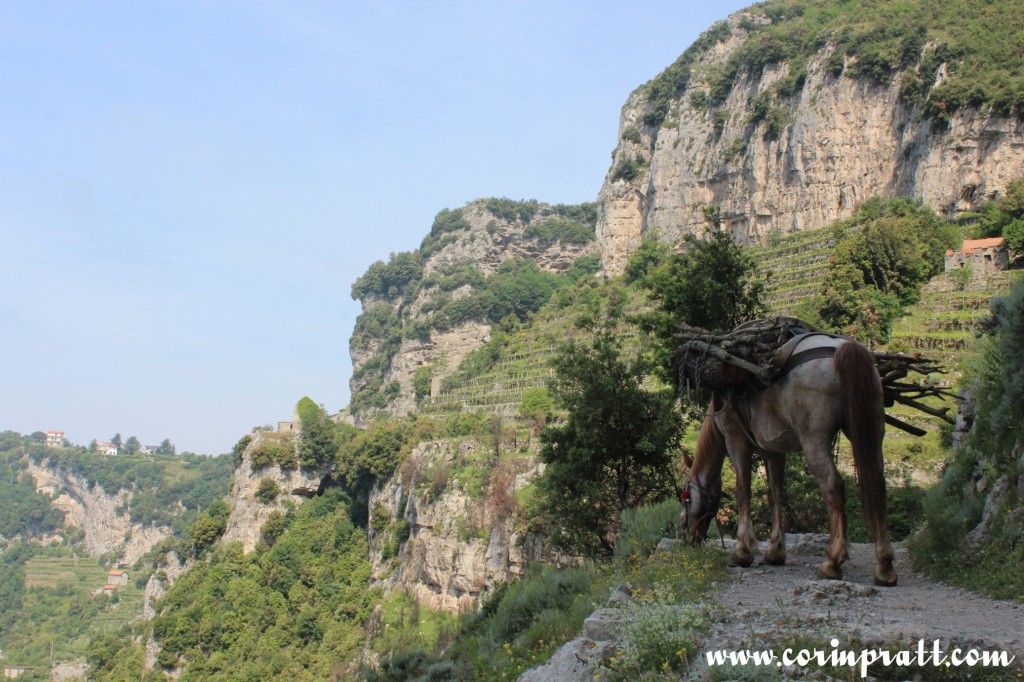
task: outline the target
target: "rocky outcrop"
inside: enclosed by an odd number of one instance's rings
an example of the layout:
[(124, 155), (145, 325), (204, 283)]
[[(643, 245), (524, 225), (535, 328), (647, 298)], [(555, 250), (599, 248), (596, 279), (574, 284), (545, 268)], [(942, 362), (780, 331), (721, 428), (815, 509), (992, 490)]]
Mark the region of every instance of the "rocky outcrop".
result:
[(91, 485), (82, 477), (57, 467), (37, 464), (30, 460), (28, 471), (35, 478), (37, 490), (54, 498), (51, 503), (53, 507), (65, 513), (65, 524), (80, 528), (84, 533), (84, 546), (89, 555), (95, 557), (112, 554), (118, 556), (118, 562), (133, 564), (157, 544), (172, 535), (171, 529), (166, 527), (145, 526), (131, 521), (129, 511), (132, 495), (130, 491), (122, 490), (112, 495), (106, 493), (99, 484)]
[[(430, 276), (447, 267), (463, 263), (469, 264), (485, 277), (493, 275), (506, 261), (518, 258), (532, 260), (542, 271), (562, 273), (582, 256), (597, 253), (595, 241), (583, 243), (546, 239), (531, 232), (531, 227), (556, 217), (556, 207), (534, 202), (532, 215), (525, 219), (520, 216), (510, 220), (496, 215), (488, 209), (486, 200), (476, 200), (459, 209), (468, 227), (445, 234), (440, 247), (422, 261), (422, 281), (412, 299), (386, 300), (375, 294), (366, 294), (360, 299), (364, 314), (379, 305), (388, 305), (404, 326), (413, 323), (429, 324), (429, 308), (442, 290), (436, 283), (432, 284)], [(399, 349), (388, 357), (382, 385), (398, 385), (397, 393), (387, 401), (386, 411), (396, 415), (403, 415), (415, 411), (417, 402), (412, 380), (417, 369), (430, 366), (433, 376), (432, 393), (436, 393), (443, 378), (451, 373), (468, 353), (480, 347), (490, 339), (491, 325), (481, 320), (474, 320), (448, 328), (430, 328), (428, 335), (402, 341)], [(381, 341), (377, 337), (357, 341), (354, 336), (350, 348), (353, 370), (352, 391), (355, 395), (361, 388), (357, 378), (366, 364), (380, 362)], [(474, 289), (468, 284), (447, 292), (454, 300), (470, 295)]]
[[(765, 121), (751, 122), (751, 101), (790, 73), (786, 63), (769, 65), (762, 71), (740, 71), (725, 102), (711, 107), (695, 102), (695, 92), (707, 93), (707, 84), (692, 81), (684, 96), (672, 102), (668, 117), (658, 126), (643, 124), (652, 106), (647, 85), (631, 94), (621, 112), (618, 143), (610, 170), (599, 195), (597, 234), (605, 272), (619, 275), (643, 236), (652, 236), (676, 244), (687, 234), (700, 234), (707, 228), (702, 208), (712, 204), (722, 207), (723, 224), (742, 243), (760, 242), (772, 228), (787, 232), (820, 227), (852, 214), (858, 204), (873, 196), (910, 196), (948, 215), (977, 207), (981, 201), (1004, 189), (1008, 181), (1024, 175), (1024, 124), (1020, 119), (994, 117), (969, 108), (951, 116), (948, 127), (941, 128), (899, 98), (903, 77), (897, 74), (888, 85), (876, 85), (865, 79), (831, 75), (825, 67), (835, 48), (827, 44), (808, 64), (804, 86), (788, 98), (778, 99), (785, 125), (770, 135)], [(694, 72), (713, 71), (749, 36), (740, 25), (743, 14), (729, 18), (731, 33), (700, 57)], [(640, 160), (631, 173), (622, 173), (631, 160)]]
[[(143, 599), (143, 609), (141, 619), (145, 621), (151, 621), (157, 615), (156, 604), (167, 592), (178, 578), (192, 568), (195, 562), (192, 558), (182, 564), (176, 552), (172, 551), (165, 556), (160, 569), (151, 575), (144, 590)], [(150, 630), (145, 646), (144, 663), (144, 670), (154, 670), (157, 662), (157, 658), (160, 648)]]
[(464, 612), (476, 609), (482, 597), (495, 585), (523, 574), (530, 562), (550, 555), (540, 538), (516, 526), (515, 494), (541, 472), (541, 466), (531, 457), (508, 457), (496, 462), (479, 456), (472, 442), (454, 443), (442, 441), (419, 444), (402, 470), (370, 495), (371, 561), (373, 583), (386, 587), (406, 589), (422, 604), (436, 610)]
[[(251, 455), (265, 438), (280, 438), (280, 434), (257, 433), (243, 454), (242, 462), (235, 471), (230, 498), (233, 507), (220, 543), (240, 542), (245, 552), (252, 551), (260, 539), (260, 529), (274, 510), (285, 512), (289, 503), (298, 504), (320, 492), (329, 473), (327, 467), (318, 469), (296, 468), (283, 469), (277, 464), (254, 469)], [(264, 478), (273, 481), (279, 492), (273, 500), (265, 502), (257, 498), (257, 492)], [(294, 440), (288, 437), (285, 442), (294, 447)]]

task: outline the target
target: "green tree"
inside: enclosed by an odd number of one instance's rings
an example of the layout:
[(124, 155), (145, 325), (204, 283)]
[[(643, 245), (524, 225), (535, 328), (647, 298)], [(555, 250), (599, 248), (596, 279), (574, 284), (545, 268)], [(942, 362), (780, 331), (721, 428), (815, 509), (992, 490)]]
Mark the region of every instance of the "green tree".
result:
[(126, 454), (131, 455), (136, 454), (141, 448), (141, 444), (137, 437), (133, 436), (130, 436), (125, 443), (124, 447)]
[(1007, 246), (1012, 253), (1016, 256), (1024, 254), (1024, 219), (1016, 218), (1005, 225), (1001, 234), (1005, 238)]
[(654, 354), (662, 371), (667, 370), (676, 345), (674, 335), (680, 323), (716, 331), (728, 330), (763, 313), (765, 309), (761, 301), (765, 283), (757, 276), (756, 262), (721, 226), (721, 216), (716, 206), (704, 211), (710, 228), (705, 242), (688, 235), (683, 252), (669, 255), (658, 265), (657, 260), (658, 248), (651, 246), (644, 251), (644, 265), (637, 264), (633, 271), (638, 276), (643, 271), (643, 282), (657, 306), (655, 310), (637, 317), (641, 327), (652, 333), (660, 343)]
[(535, 434), (540, 432), (550, 418), (553, 407), (553, 402), (549, 392), (546, 387), (534, 387), (525, 390), (519, 406), (519, 417), (528, 422)]
[(613, 332), (603, 329), (588, 346), (572, 342), (561, 347), (554, 362), (556, 374), (551, 386), (555, 400), (568, 412), (565, 424), (550, 427), (541, 433), (541, 459), (548, 465), (538, 484), (541, 515), (552, 528), (554, 540), (565, 549), (584, 556), (609, 557), (613, 549), (617, 520), (621, 510), (657, 501), (673, 492), (672, 459), (682, 433), (682, 422), (672, 390), (650, 391), (643, 384), (652, 367), (644, 358), (627, 360)]
[(322, 407), (317, 405), (309, 397), (304, 397), (298, 402), (297, 409), (301, 422), (301, 428), (298, 446), (298, 462), (301, 467), (317, 467), (334, 461), (337, 452), (334, 437), (335, 431), (333, 422)]
[(169, 439), (165, 438), (159, 445), (156, 450), (156, 454), (163, 455), (176, 455), (176, 449), (173, 443)]
[(120, 450), (123, 446), (122, 438), (120, 433), (117, 433), (111, 438), (110, 443), (116, 446)]
[(230, 510), (226, 503), (221, 500), (214, 500), (197, 518), (193, 524), (188, 530), (187, 535), (192, 544), (193, 551), (199, 552), (212, 545), (223, 533), (225, 529)]
[(884, 200), (876, 198), (865, 202), (851, 218), (836, 224), (837, 231), (844, 234), (834, 250), (820, 305), (820, 319), (827, 328), (868, 341), (886, 342), (892, 323), (908, 306), (919, 300), (921, 287), (943, 268), (943, 253), (957, 242), (957, 231), (928, 208), (905, 199)]

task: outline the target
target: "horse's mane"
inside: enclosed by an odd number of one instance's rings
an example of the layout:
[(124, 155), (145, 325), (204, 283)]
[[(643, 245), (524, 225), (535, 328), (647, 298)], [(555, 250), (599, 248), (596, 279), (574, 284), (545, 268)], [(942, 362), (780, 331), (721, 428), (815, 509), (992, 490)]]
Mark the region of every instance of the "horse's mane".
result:
[(713, 401), (702, 424), (696, 445), (694, 457), (690, 469), (692, 474), (703, 471), (709, 460), (713, 460), (717, 456), (721, 456), (725, 451), (725, 438), (715, 423), (713, 413)]

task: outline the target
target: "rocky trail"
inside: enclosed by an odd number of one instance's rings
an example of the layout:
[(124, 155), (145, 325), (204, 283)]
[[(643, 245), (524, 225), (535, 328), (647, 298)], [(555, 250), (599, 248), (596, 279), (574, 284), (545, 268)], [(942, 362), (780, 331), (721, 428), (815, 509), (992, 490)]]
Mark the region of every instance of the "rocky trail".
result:
[(925, 640), (929, 651), (937, 639), (945, 649), (951, 645), (989, 651), (1003, 650), (1015, 655), (1018, 670), (1024, 663), (1024, 604), (991, 599), (972, 592), (937, 583), (912, 570), (907, 549), (900, 543), (894, 543), (899, 584), (893, 588), (875, 587), (872, 582), (874, 560), (873, 545), (856, 543), (850, 545), (850, 558), (844, 565), (844, 581), (819, 580), (814, 571), (824, 556), (828, 536), (814, 534), (787, 534), (787, 565), (769, 566), (756, 563), (748, 568), (729, 568), (733, 580), (722, 586), (715, 600), (722, 606), (704, 649), (763, 649), (811, 639), (827, 644), (833, 636), (841, 642), (839, 649), (846, 648), (849, 641), (857, 641), (864, 648), (895, 644), (897, 648), (916, 649), (918, 640)]
[[(712, 625), (702, 651), (773, 651), (780, 656), (785, 648), (821, 647), (830, 654), (830, 639), (839, 640), (838, 651), (877, 648), (916, 650), (921, 639), (930, 653), (937, 639), (947, 655), (954, 647), (990, 652), (1004, 651), (1014, 656), (1013, 671), (1005, 671), (1009, 680), (1024, 670), (1024, 604), (995, 600), (933, 581), (912, 570), (907, 550), (901, 543), (894, 543), (899, 584), (891, 589), (873, 586), (873, 545), (853, 543), (850, 547), (850, 558), (844, 565), (844, 581), (817, 579), (815, 571), (825, 552), (827, 536), (815, 534), (787, 534), (787, 565), (779, 566), (762, 565), (760, 553), (751, 568), (729, 568), (731, 580), (718, 586), (711, 612)], [(547, 665), (527, 672), (520, 680), (593, 680), (598, 664), (619, 646), (615, 631), (627, 612), (616, 607), (614, 594), (607, 608), (595, 612), (585, 623), (583, 636), (561, 648)], [(708, 669), (705, 653), (700, 653), (686, 679), (828, 679), (813, 666), (737, 669), (733, 671)], [(859, 671), (849, 670), (843, 679), (860, 679)], [(665, 540), (663, 546), (677, 541)]]

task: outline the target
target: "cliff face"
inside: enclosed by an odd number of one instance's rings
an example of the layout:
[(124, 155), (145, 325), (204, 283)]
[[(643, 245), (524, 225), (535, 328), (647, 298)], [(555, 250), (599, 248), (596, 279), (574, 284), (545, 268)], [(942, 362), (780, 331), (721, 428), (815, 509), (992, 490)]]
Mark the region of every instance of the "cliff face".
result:
[[(821, 227), (852, 214), (859, 203), (873, 196), (910, 196), (947, 215), (972, 209), (1004, 189), (1008, 181), (1024, 175), (1024, 126), (1019, 118), (1001, 118), (968, 108), (951, 115), (947, 127), (923, 116), (919, 108), (900, 99), (906, 74), (897, 72), (887, 85), (835, 73), (835, 60), (844, 58), (828, 43), (806, 63), (804, 85), (788, 96), (777, 95), (779, 81), (790, 76), (790, 66), (784, 62), (765, 65), (764, 70), (740, 69), (726, 99), (709, 105), (710, 84), (701, 75), (714, 72), (748, 39), (751, 16), (739, 13), (728, 20), (729, 31), (697, 59), (687, 91), (673, 100), (664, 121), (654, 126), (644, 124), (654, 105), (648, 84), (632, 93), (621, 112), (618, 143), (609, 173), (599, 193), (597, 235), (605, 272), (619, 275), (642, 238), (650, 235), (671, 243), (705, 230), (703, 208), (713, 203), (722, 209), (723, 225), (742, 243), (760, 242), (772, 228), (786, 232)], [(764, 104), (774, 100), (774, 119), (765, 116)], [(940, 65), (935, 82), (940, 85), (946, 72)], [(847, 69), (856, 58), (846, 57)]]
[[(244, 452), (242, 462), (236, 470), (233, 479), (230, 498), (232, 508), (221, 542), (225, 544), (232, 542), (241, 542), (244, 552), (251, 552), (259, 541), (261, 528), (274, 510), (285, 512), (287, 503), (297, 504), (317, 494), (321, 489), (330, 471), (319, 469), (308, 469), (304, 468), (282, 469), (278, 464), (257, 468), (253, 467), (252, 454), (263, 440), (272, 437), (265, 434), (257, 433)], [(261, 482), (266, 479), (273, 481), (279, 492), (272, 501), (262, 502), (257, 495)], [(285, 439), (289, 446), (294, 447), (293, 439)]]
[(539, 537), (516, 527), (516, 494), (541, 472), (541, 466), (531, 457), (511, 457), (495, 462), (479, 457), (471, 443), (430, 442), (416, 447), (404, 469), (372, 494), (370, 501), (371, 553), (372, 581), (382, 586), (406, 589), (421, 603), (433, 609), (463, 612), (475, 610), (482, 596), (495, 585), (523, 574), (531, 561), (551, 557)]
[[(456, 301), (469, 298), (483, 286), (481, 281), (494, 275), (507, 260), (518, 259), (533, 261), (542, 272), (564, 273), (582, 256), (597, 253), (591, 222), (589, 235), (567, 239), (554, 237), (537, 227), (560, 220), (563, 207), (530, 202), (507, 202), (518, 205), (518, 211), (492, 211), (487, 200), (477, 200), (457, 210), (462, 220), (458, 228), (438, 235), (428, 255), (422, 256), (424, 249), (411, 255), (421, 269), (414, 286), (402, 296), (386, 296), (372, 290), (353, 293), (360, 299), (364, 317), (388, 318), (403, 331), (389, 338), (387, 330), (376, 329), (361, 336), (359, 323), (351, 341), (353, 411), (363, 418), (373, 412), (358, 404), (358, 396), (374, 383), (388, 393), (386, 404), (375, 406), (398, 416), (416, 410), (414, 379), (417, 369), (429, 367), (432, 377), (431, 392), (436, 392), (442, 379), (453, 371), (467, 354), (483, 345), (490, 339), (491, 324), (480, 315), (445, 323), (438, 322), (439, 301)], [(421, 326), (420, 334), (405, 333), (415, 325)], [(461, 265), (464, 269), (453, 276), (465, 278), (454, 283), (452, 275)], [(471, 268), (475, 277), (465, 276)]]
[(58, 494), (51, 506), (66, 513), (65, 524), (80, 528), (84, 533), (84, 544), (89, 556), (99, 557), (105, 554), (117, 554), (121, 563), (133, 564), (157, 544), (172, 535), (171, 528), (147, 526), (132, 522), (128, 512), (132, 494), (126, 490), (109, 496), (99, 485), (89, 486), (87, 481), (76, 475), (56, 467), (40, 466), (30, 461), (28, 471), (35, 478), (37, 490), (51, 496)]

